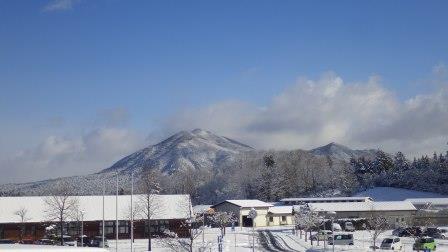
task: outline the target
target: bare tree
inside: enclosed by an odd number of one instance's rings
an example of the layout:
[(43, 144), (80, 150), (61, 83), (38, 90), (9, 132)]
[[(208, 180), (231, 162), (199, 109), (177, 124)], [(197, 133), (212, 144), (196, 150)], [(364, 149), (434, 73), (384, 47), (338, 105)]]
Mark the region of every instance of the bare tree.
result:
[(237, 221), (237, 220), (233, 213), (223, 212), (214, 212), (211, 216), (211, 221), (220, 228), (221, 231), (221, 235), (225, 235), (225, 229), (228, 225)]
[[(311, 208), (310, 208), (308, 204), (305, 204), (305, 205), (297, 207), (294, 210), (294, 215), (296, 227), (300, 230), (300, 236), (301, 234), (301, 230), (304, 229), (305, 231), (305, 241), (307, 241), (308, 236), (307, 232), (311, 234), (312, 228), (317, 227), (321, 225), (324, 219), (320, 216), (319, 216), (317, 211), (315, 211)], [(312, 245), (312, 239), (310, 239)]]
[(151, 220), (156, 213), (160, 210), (160, 202), (158, 202), (157, 193), (158, 195), (161, 189), (159, 182), (158, 176), (155, 171), (150, 170), (146, 170), (142, 175), (139, 185), (139, 191), (142, 193), (139, 198), (138, 207), (138, 212), (141, 217), (145, 219), (148, 236), (148, 251), (151, 251)]
[(389, 228), (389, 226), (388, 222), (386, 218), (375, 213), (372, 213), (366, 220), (367, 227), (371, 235), (371, 237), (373, 245), (373, 250), (376, 251), (377, 245), (376, 247), (376, 242), (377, 238)]
[(63, 232), (64, 222), (73, 217), (73, 213), (77, 211), (79, 202), (77, 197), (71, 195), (71, 187), (66, 183), (62, 182), (57, 184), (55, 188), (50, 192), (49, 196), (45, 197), (44, 201), (47, 207), (45, 212), (49, 221), (58, 221), (60, 230), (60, 242), (63, 246)]
[(24, 207), (20, 207), (19, 209), (14, 212), (14, 214), (18, 216), (20, 218), (21, 224), (20, 240), (23, 240), (23, 238), (25, 231), (25, 223), (31, 219), (27, 217), (28, 213), (28, 209), (27, 209)]
[(165, 245), (165, 246), (170, 248), (174, 251), (186, 251), (193, 252), (193, 247), (195, 239), (204, 231), (198, 228), (193, 224), (198, 220), (192, 212), (191, 199), (189, 195), (185, 195), (186, 198), (179, 203), (179, 211), (183, 212), (186, 219), (181, 222), (180, 227), (188, 231), (188, 238), (181, 238), (175, 233), (166, 229), (165, 234), (166, 238), (161, 240)]

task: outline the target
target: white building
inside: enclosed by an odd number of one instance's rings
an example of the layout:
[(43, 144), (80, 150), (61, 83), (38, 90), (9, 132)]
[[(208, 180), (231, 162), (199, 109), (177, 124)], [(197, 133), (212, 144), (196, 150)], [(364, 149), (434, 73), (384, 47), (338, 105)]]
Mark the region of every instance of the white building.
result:
[[(102, 229), (102, 220), (105, 219), (105, 231), (106, 237), (115, 238), (116, 224), (116, 217), (119, 221), (118, 228), (119, 238), (129, 238), (130, 234), (130, 217), (131, 195), (119, 195), (116, 202), (116, 196), (109, 195), (104, 197), (104, 202), (102, 196), (71, 196), (72, 199), (76, 199), (78, 203), (77, 212), (83, 212), (84, 230), (84, 234), (91, 236), (101, 235)], [(45, 234), (45, 228), (57, 222), (49, 218), (48, 214), (49, 206), (45, 202), (46, 196), (31, 196), (29, 197), (0, 197), (0, 239), (9, 239), (16, 240), (20, 237), (21, 219), (15, 212), (21, 208), (26, 209), (25, 226), (25, 238), (29, 240), (34, 240), (41, 239)], [(192, 213), (192, 209), (189, 195), (153, 195), (153, 206), (154, 212), (151, 219), (151, 228), (154, 234), (161, 233), (166, 229), (179, 233), (179, 235), (184, 235), (185, 231), (181, 226), (181, 222), (189, 218)], [(141, 238), (145, 237), (146, 231), (143, 214), (136, 213), (135, 218), (136, 222), (134, 228), (135, 238)], [(76, 219), (71, 215), (67, 220), (67, 233), (71, 235), (78, 235), (80, 218)], [(137, 207), (141, 202), (143, 195), (133, 195), (133, 207)], [(103, 214), (103, 203), (104, 205), (104, 217)]]
[[(268, 226), (267, 216), (270, 207), (273, 207), (273, 205), (259, 200), (227, 200), (212, 206), (213, 209), (217, 212), (224, 212), (233, 213), (237, 217), (239, 226), (252, 227), (252, 224), (257, 227), (261, 227)], [(252, 208), (256, 210), (257, 214), (256, 218), (252, 221), (248, 216), (249, 212)]]
[(281, 203), (285, 205), (297, 205), (309, 203), (327, 203), (346, 202), (369, 202), (373, 201), (373, 199), (369, 197), (325, 197), (327, 198), (321, 197), (316, 197), (312, 198), (285, 198), (280, 200)]
[(399, 226), (412, 224), (417, 210), (411, 202), (405, 201), (386, 201), (378, 202), (371, 201), (367, 202), (346, 202), (324, 203), (308, 203), (309, 207), (314, 211), (320, 212), (323, 215), (328, 215), (329, 212), (336, 212), (336, 219), (349, 218), (368, 218), (375, 215), (380, 215), (386, 218), (391, 226)]

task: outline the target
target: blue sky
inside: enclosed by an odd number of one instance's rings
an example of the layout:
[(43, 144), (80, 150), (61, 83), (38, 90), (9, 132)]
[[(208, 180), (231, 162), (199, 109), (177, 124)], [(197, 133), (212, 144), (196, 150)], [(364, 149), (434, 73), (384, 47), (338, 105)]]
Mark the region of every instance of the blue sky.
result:
[[(86, 170), (94, 170), (147, 143), (150, 135), (196, 126), (200, 118), (191, 124), (167, 123), (190, 114), (215, 108), (216, 104), (235, 102), (262, 109), (268, 109), (302, 77), (316, 81), (330, 71), (342, 79), (345, 86), (361, 82), (366, 84), (371, 76), (380, 76), (380, 88), (394, 97), (392, 102), (404, 106), (411, 100), (422, 94), (436, 94), (445, 83), (434, 72), (445, 73), (448, 60), (448, 1), (200, 1), (42, 0), (38, 1), (0, 1), (0, 115), (1, 120), (0, 160), (11, 160), (39, 146), (51, 137), (73, 140), (83, 138), (101, 129), (124, 130), (137, 139), (147, 139), (121, 152), (105, 157), (101, 164)], [(273, 147), (290, 148), (306, 148), (334, 139), (318, 136), (316, 141), (297, 139), (296, 144), (271, 143)], [(245, 138), (232, 124), (231, 129), (204, 125), (210, 130), (240, 138), (266, 149), (269, 144)], [(364, 143), (360, 140), (335, 137), (349, 144), (388, 148), (394, 150), (406, 144), (389, 144), (381, 140)], [(438, 144), (429, 144), (423, 149), (411, 149), (409, 153), (444, 149)], [(255, 127), (244, 125), (244, 132)], [(439, 105), (443, 111), (445, 104)]]

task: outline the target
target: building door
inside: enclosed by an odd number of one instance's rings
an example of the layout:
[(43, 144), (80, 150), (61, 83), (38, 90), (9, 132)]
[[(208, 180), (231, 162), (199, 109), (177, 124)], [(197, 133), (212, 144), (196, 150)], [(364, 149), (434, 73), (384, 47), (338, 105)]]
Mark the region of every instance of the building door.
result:
[(242, 221), (243, 227), (251, 227), (253, 226), (253, 222), (251, 218), (248, 218), (248, 216), (242, 216)]

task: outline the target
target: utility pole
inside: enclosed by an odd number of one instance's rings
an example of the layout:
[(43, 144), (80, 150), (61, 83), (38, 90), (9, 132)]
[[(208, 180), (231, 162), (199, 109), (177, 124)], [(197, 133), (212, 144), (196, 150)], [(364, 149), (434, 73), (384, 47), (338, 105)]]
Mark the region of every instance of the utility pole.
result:
[(84, 247), (83, 237), (84, 235), (83, 230), (84, 228), (83, 223), (84, 215), (84, 211), (81, 210), (80, 212), (81, 216), (81, 247)]
[(131, 204), (131, 252), (133, 252), (133, 249), (134, 233), (133, 223), (134, 219), (133, 200), (134, 182), (134, 173), (132, 169), (131, 174), (131, 200), (130, 198)]
[(103, 181), (103, 189), (102, 206), (102, 248), (106, 247), (105, 246), (105, 181)]
[(116, 231), (115, 229), (116, 233), (116, 246), (115, 251), (118, 252), (118, 223), (119, 225), (118, 218), (118, 171), (117, 169), (116, 178)]

